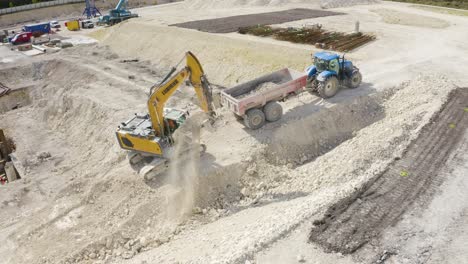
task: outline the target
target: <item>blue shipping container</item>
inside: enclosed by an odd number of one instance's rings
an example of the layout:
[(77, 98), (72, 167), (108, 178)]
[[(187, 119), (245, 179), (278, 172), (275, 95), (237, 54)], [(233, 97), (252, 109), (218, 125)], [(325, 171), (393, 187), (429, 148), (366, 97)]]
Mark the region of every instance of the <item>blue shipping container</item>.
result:
[(35, 24), (30, 25), (26, 25), (23, 27), (23, 31), (26, 32), (39, 33), (49, 33), (50, 31), (50, 24), (48, 21), (47, 23)]

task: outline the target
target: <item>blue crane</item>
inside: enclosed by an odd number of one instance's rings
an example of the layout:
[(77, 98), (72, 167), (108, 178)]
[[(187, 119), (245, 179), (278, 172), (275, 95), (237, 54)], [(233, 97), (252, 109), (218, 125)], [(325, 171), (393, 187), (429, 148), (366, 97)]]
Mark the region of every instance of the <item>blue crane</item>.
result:
[(84, 10), (83, 15), (86, 14), (87, 18), (89, 18), (96, 17), (98, 13), (101, 17), (101, 14), (99, 10), (98, 9), (95, 4), (95, 0), (86, 0), (86, 6)]
[(138, 14), (135, 14), (131, 13), (131, 11), (127, 9), (128, 1), (129, 0), (119, 0), (117, 6), (113, 9), (109, 11), (109, 15), (106, 15), (102, 17), (100, 22), (110, 25), (112, 25), (123, 21), (134, 17), (138, 17)]

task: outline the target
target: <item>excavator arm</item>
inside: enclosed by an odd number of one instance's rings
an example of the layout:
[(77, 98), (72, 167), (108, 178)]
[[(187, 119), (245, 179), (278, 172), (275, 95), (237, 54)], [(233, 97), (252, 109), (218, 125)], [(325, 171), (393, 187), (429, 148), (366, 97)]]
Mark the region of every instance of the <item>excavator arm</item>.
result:
[(192, 86), (194, 87), (201, 109), (205, 112), (211, 115), (214, 113), (213, 108), (211, 91), (209, 83), (206, 78), (201, 65), (196, 57), (191, 52), (187, 52), (185, 56), (186, 62), (186, 66), (164, 83), (151, 90), (151, 93), (147, 103), (150, 117), (152, 122), (152, 126), (157, 136), (165, 136), (165, 128), (166, 124), (164, 118), (164, 107), (166, 103), (175, 91), (179, 89), (181, 84), (188, 79)]

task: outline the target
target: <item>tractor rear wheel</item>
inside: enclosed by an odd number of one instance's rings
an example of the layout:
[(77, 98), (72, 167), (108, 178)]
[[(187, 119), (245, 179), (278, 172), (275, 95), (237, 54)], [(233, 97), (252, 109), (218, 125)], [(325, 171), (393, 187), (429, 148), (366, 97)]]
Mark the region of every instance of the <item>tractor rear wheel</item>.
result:
[(362, 80), (362, 76), (359, 70), (354, 70), (352, 74), (350, 79), (348, 80), (348, 84), (347, 86), (352, 89), (354, 89), (360, 86)]
[(264, 107), (264, 111), (266, 120), (270, 122), (274, 122), (280, 120), (283, 114), (283, 109), (281, 105), (277, 102), (275, 101), (274, 101), (267, 103)]
[(248, 110), (245, 117), (244, 118), (244, 123), (246, 126), (247, 127), (253, 130), (255, 130), (261, 128), (265, 123), (265, 115), (262, 110), (258, 109), (252, 109)]
[(318, 86), (317, 91), (320, 97), (324, 98), (328, 98), (332, 97), (338, 92), (339, 84), (338, 80), (335, 76), (331, 76), (333, 77), (330, 77), (326, 80), (322, 82), (319, 82)]

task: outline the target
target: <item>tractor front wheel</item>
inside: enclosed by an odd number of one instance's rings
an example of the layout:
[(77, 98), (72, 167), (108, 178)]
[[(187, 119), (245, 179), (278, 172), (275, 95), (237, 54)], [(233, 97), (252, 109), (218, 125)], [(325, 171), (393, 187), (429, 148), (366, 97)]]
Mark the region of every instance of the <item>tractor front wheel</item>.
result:
[(319, 82), (318, 86), (317, 91), (320, 97), (325, 98), (325, 99), (328, 98), (332, 97), (337, 93), (339, 88), (339, 84), (338, 80), (335, 76), (331, 76), (333, 77), (330, 77), (324, 81), (323, 82)]
[(350, 79), (348, 81), (348, 86), (349, 88), (354, 89), (360, 86), (362, 80), (362, 76), (360, 72), (358, 70), (354, 70), (352, 74)]

